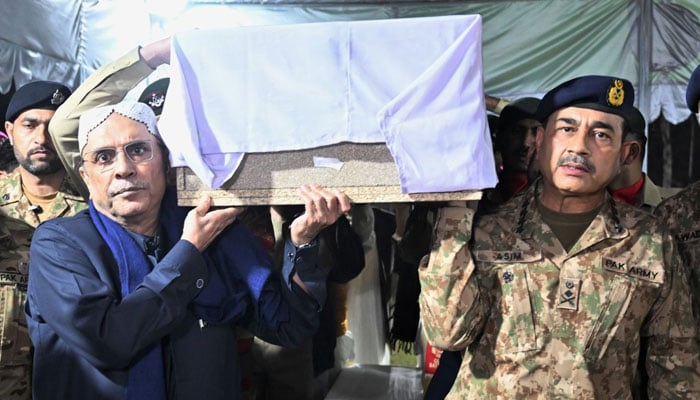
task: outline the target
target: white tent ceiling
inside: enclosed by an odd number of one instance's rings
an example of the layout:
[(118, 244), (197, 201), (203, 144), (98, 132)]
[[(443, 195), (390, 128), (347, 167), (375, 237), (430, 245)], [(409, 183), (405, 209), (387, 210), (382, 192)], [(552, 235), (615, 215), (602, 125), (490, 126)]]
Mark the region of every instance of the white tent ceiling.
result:
[(13, 84), (20, 86), (34, 78), (60, 81), (75, 87), (99, 66), (114, 59), (132, 47), (183, 30), (218, 26), (293, 23), (338, 20), (396, 18), (456, 14), (481, 14), (483, 18), (483, 42), (485, 85), (488, 94), (509, 98), (540, 95), (562, 81), (583, 74), (607, 74), (625, 77), (635, 84), (637, 91), (637, 104), (652, 121), (662, 113), (672, 123), (682, 122), (689, 116), (684, 99), (685, 85), (692, 70), (700, 61), (700, 4), (693, 0), (596, 0), (446, 1), (300, 1), (90, 0), (0, 0), (0, 92), (7, 93)]

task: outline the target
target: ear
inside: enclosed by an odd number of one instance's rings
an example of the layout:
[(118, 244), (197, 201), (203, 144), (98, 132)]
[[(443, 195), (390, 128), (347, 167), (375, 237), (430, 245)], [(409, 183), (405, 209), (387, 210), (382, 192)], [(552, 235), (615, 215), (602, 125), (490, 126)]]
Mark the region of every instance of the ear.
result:
[(544, 138), (544, 127), (541, 125), (537, 127), (536, 138), (535, 136), (536, 148), (536, 153), (539, 153), (540, 148), (542, 142)]
[(89, 175), (85, 169), (84, 165), (81, 165), (78, 169), (78, 171), (82, 180), (83, 180), (88, 187), (89, 189), (90, 183)]
[(641, 148), (639, 143), (634, 141), (627, 142), (623, 142), (620, 155), (621, 165), (629, 165), (639, 158), (641, 153)]
[(14, 145), (13, 140), (14, 128), (14, 124), (8, 121), (5, 121), (4, 127), (9, 139), (11, 144)]

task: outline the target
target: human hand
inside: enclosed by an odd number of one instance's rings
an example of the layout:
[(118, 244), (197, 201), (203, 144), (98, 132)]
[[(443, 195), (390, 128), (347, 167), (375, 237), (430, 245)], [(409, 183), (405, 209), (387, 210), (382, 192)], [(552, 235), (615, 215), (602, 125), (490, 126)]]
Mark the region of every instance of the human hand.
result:
[(290, 236), (293, 244), (297, 246), (311, 242), (324, 228), (334, 223), (341, 215), (349, 213), (351, 206), (349, 198), (342, 192), (338, 190), (327, 190), (315, 184), (311, 185), (302, 185), (299, 191), (304, 200), (305, 208), (304, 213), (292, 221), (290, 225)]
[(245, 207), (230, 207), (213, 210), (211, 209), (212, 203), (211, 197), (206, 195), (201, 198), (197, 207), (189, 211), (184, 222), (183, 233), (181, 239), (186, 240), (193, 244), (200, 252), (204, 251), (219, 234), (229, 225), (235, 221), (236, 217), (244, 211)]

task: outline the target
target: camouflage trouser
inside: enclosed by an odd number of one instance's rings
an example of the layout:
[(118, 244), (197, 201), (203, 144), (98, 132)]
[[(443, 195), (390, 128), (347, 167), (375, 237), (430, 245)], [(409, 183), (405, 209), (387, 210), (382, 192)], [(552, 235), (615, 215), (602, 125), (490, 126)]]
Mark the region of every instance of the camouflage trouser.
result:
[(0, 367), (0, 399), (5, 400), (31, 400), (30, 375), (30, 365), (23, 365), (19, 366), (10, 366)]

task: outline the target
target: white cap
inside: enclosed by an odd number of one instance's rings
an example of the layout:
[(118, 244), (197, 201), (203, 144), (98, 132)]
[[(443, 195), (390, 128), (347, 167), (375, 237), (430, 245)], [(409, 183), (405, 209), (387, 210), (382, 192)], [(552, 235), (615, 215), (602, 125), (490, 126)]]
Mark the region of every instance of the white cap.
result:
[(160, 137), (157, 127), (157, 119), (152, 109), (147, 105), (143, 103), (131, 101), (127, 101), (112, 105), (102, 106), (85, 112), (80, 116), (78, 137), (79, 147), (81, 153), (87, 142), (88, 136), (91, 132), (103, 123), (113, 112), (143, 124), (152, 135)]

